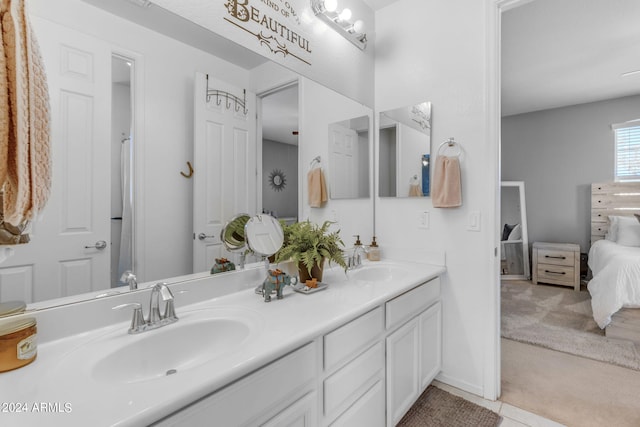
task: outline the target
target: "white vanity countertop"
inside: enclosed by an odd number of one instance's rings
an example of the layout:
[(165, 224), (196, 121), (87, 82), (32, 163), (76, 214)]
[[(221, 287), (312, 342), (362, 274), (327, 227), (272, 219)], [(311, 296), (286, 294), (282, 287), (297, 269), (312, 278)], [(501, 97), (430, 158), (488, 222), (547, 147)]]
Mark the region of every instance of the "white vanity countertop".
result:
[[(387, 282), (368, 282), (349, 279), (342, 270), (334, 269), (325, 271), (324, 282), (330, 284), (326, 290), (306, 295), (285, 287), (284, 299), (265, 303), (261, 296), (255, 294), (253, 288), (176, 309), (179, 320), (175, 325), (204, 310), (224, 312), (226, 308), (238, 308), (248, 316), (258, 320), (259, 330), (238, 349), (199, 366), (155, 379), (128, 383), (124, 383), (97, 378), (92, 372), (95, 361), (109, 351), (109, 338), (137, 340), (148, 334), (161, 333), (173, 325), (135, 335), (127, 335), (128, 323), (121, 323), (39, 345), (37, 359), (26, 367), (0, 374), (0, 425), (13, 426), (100, 426), (104, 425), (133, 426), (146, 425), (172, 413), (305, 344), (404, 292), (445, 272), (444, 267), (425, 264), (392, 262), (403, 270), (399, 277)], [(136, 354), (132, 354), (122, 363), (135, 363)], [(368, 264), (384, 266), (385, 262)]]

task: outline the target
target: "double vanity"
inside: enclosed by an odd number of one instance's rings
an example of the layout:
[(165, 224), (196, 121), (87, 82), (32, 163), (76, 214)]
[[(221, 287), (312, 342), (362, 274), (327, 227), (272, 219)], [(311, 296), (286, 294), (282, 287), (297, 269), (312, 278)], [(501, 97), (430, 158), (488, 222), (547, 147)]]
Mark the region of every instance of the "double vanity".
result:
[[(394, 426), (441, 369), (441, 338), (440, 277), (445, 267), (416, 263), (386, 261), (368, 262), (349, 272), (334, 268), (325, 270), (326, 291), (301, 295), (287, 286), (283, 299), (266, 303), (254, 290), (265, 274), (263, 265), (233, 272), (189, 277), (171, 285), (178, 322), (137, 334), (129, 334), (131, 311), (109, 309), (120, 304), (141, 303), (146, 310), (150, 295), (149, 289), (58, 308), (36, 314), (41, 341), (36, 361), (23, 368), (0, 374), (0, 412), (0, 424), (16, 426), (65, 425), (171, 426), (175, 425), (266, 426), (297, 425)], [(72, 336), (54, 332), (54, 328), (75, 331)]]

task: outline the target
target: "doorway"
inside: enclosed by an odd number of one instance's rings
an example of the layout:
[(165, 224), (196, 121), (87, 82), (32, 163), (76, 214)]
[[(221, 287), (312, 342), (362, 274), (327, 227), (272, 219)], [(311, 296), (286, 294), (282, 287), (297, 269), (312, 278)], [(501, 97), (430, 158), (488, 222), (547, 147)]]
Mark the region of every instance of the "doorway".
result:
[(110, 219), (111, 240), (110, 281), (112, 287), (124, 285), (121, 279), (124, 272), (133, 270), (134, 228), (133, 220), (134, 204), (133, 196), (134, 192), (134, 164), (133, 99), (133, 79), (135, 63), (132, 59), (112, 54), (111, 109), (111, 142), (110, 146), (111, 184)]
[(298, 84), (295, 82), (270, 91), (260, 95), (261, 105), (261, 140), (262, 148), (261, 201), (263, 213), (267, 213), (287, 223), (297, 222), (299, 209), (299, 180), (298, 117)]

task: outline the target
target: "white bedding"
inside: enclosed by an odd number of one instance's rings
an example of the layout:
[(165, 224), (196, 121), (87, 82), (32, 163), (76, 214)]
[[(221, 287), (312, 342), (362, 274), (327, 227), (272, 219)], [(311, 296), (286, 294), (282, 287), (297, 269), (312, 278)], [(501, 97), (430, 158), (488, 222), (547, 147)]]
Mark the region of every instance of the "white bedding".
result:
[(593, 244), (589, 252), (588, 262), (593, 274), (593, 278), (587, 285), (592, 298), (592, 306), (594, 319), (600, 328), (604, 328), (611, 322), (611, 316), (623, 307), (634, 308), (640, 307), (640, 247), (623, 246), (609, 240), (599, 240)]

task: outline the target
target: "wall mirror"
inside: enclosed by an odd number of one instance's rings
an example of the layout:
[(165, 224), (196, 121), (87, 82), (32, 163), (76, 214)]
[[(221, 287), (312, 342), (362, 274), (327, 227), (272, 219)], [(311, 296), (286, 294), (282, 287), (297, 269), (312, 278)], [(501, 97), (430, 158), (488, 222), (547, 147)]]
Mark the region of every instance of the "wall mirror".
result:
[(329, 151), (330, 155), (329, 164), (330, 199), (346, 199), (369, 198), (369, 171), (370, 125), (369, 116), (361, 116), (354, 118), (329, 124), (328, 130), (329, 134)]
[(501, 186), (501, 234), (500, 238), (501, 242), (501, 279), (523, 279), (527, 280), (530, 278), (529, 255), (524, 182), (518, 181), (502, 181)]
[(429, 195), (429, 178), (431, 142), (431, 102), (422, 102), (417, 104), (391, 110), (384, 111), (379, 114), (379, 148), (378, 152), (379, 166), (378, 196), (383, 197), (421, 197)]
[[(74, 77), (83, 78), (80, 90), (68, 86), (49, 101), (54, 108), (67, 107), (86, 118), (85, 122), (59, 122), (60, 115), (53, 117), (54, 145), (77, 156), (77, 161), (67, 162), (57, 151), (53, 156), (54, 169), (53, 190), (57, 197), (74, 197), (69, 208), (57, 209), (50, 199), (41, 221), (34, 223), (31, 244), (8, 249), (14, 252), (0, 264), (0, 301), (22, 300), (28, 302), (28, 309), (39, 309), (74, 302), (117, 291), (111, 288), (116, 276), (110, 260), (115, 245), (135, 254), (132, 268), (140, 283), (186, 275), (193, 273), (193, 190), (186, 161), (192, 160), (194, 85), (195, 71), (210, 71), (220, 78), (249, 89), (266, 88), (282, 83), (268, 73), (282, 68), (290, 81), (293, 73), (261, 56), (157, 7), (143, 8), (127, 0), (31, 0), (28, 4), (32, 25), (43, 54), (51, 88), (60, 88)], [(111, 222), (118, 222), (125, 197), (135, 220), (128, 232), (134, 238), (120, 244), (110, 238)], [(112, 151), (115, 164), (125, 152), (131, 155), (113, 183), (114, 174), (96, 175), (91, 164), (106, 165)], [(117, 73), (111, 70), (111, 59), (118, 60), (118, 68), (130, 77), (128, 101), (123, 96), (116, 109), (113, 82), (125, 93), (127, 83), (111, 80)], [(51, 235), (47, 220), (67, 239), (74, 255), (68, 255), (60, 244), (45, 241), (43, 237)], [(86, 214), (93, 211), (90, 198), (104, 203), (100, 225), (87, 219)], [(95, 186), (105, 184), (123, 189), (114, 199), (120, 202), (112, 214), (109, 208), (109, 191)], [(111, 130), (112, 108), (127, 118), (117, 130)], [(235, 179), (257, 179), (227, 175), (226, 189), (233, 189)], [(101, 83), (99, 91), (84, 95), (89, 83)], [(51, 62), (52, 52), (68, 60), (64, 68), (59, 62)], [(88, 173), (86, 180), (68, 179), (77, 171)], [(91, 129), (102, 136), (98, 139), (86, 138), (84, 132)], [(39, 267), (41, 261), (52, 265), (48, 270)], [(323, 140), (326, 145), (326, 121), (323, 125)], [(287, 188), (296, 177), (287, 175)], [(304, 159), (302, 170), (307, 171), (309, 160)], [(114, 233), (121, 237), (123, 224)], [(258, 213), (236, 208), (235, 212)], [(210, 239), (220, 240), (220, 232)], [(51, 74), (63, 70), (64, 76)], [(96, 261), (102, 254), (106, 261)]]

